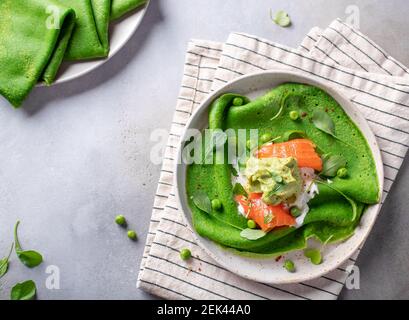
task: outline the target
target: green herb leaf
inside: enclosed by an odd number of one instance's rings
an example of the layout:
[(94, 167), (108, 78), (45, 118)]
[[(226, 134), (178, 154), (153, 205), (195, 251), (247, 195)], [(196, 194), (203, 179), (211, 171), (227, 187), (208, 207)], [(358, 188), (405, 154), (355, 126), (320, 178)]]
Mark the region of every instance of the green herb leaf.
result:
[(0, 260), (0, 278), (1, 278), (7, 273), (9, 264), (9, 259), (11, 255), (13, 249), (14, 243), (13, 243), (9, 251), (8, 256)]
[[(205, 212), (209, 214), (213, 213), (212, 212), (212, 207), (210, 199), (206, 192), (202, 190), (197, 190), (191, 197), (192, 200), (196, 207)], [(231, 223), (219, 217), (221, 215), (217, 214), (213, 214), (211, 218), (215, 219), (224, 224), (232, 227), (241, 231), (243, 228), (234, 224)]]
[(271, 8), (270, 11), (270, 16), (273, 21), (273, 22), (282, 27), (287, 27), (291, 25), (291, 20), (289, 16), (285, 11), (281, 10), (275, 13), (274, 18), (273, 15)]
[(234, 166), (230, 164), (230, 169), (233, 176), (238, 177), (239, 175), (238, 171), (234, 168)]
[(304, 131), (298, 130), (289, 130), (291, 131), (287, 131), (283, 134), (282, 139), (283, 142), (289, 141), (298, 138), (304, 138), (306, 137), (306, 133)]
[(19, 283), (18, 283), (12, 288), (10, 296), (11, 300), (33, 300), (36, 296), (36, 286), (33, 280), (27, 280), (27, 281)]
[(282, 98), (280, 103), (280, 107), (278, 111), (274, 116), (275, 117), (273, 117), (269, 120), (272, 121), (280, 117), (281, 115), (285, 105), (288, 97), (289, 97), (289, 94), (286, 95)]
[(242, 195), (247, 197), (248, 195), (246, 191), (243, 186), (239, 183), (235, 183), (235, 185), (233, 187), (233, 194), (236, 195)]
[(281, 184), (282, 182), (283, 184), (283, 180), (282, 176), (277, 175), (275, 176), (274, 177), (274, 178), (276, 182)]
[(43, 260), (42, 255), (39, 253), (35, 251), (31, 250), (27, 250), (25, 251), (20, 251), (16, 252), (18, 257), (19, 257), (20, 261), (28, 267), (31, 268), (33, 268), (41, 264)]
[(241, 237), (250, 240), (256, 240), (261, 238), (265, 236), (266, 234), (265, 232), (259, 229), (253, 229), (247, 228), (243, 230), (242, 230), (240, 234)]
[(335, 133), (335, 126), (333, 121), (329, 115), (324, 111), (320, 110), (315, 110), (312, 117), (312, 121), (316, 128), (336, 138)]
[(281, 99), (280, 103), (280, 107), (278, 111), (270, 120), (271, 121), (275, 120), (281, 116), (285, 107), (289, 107), (293, 104), (298, 106), (302, 103), (303, 99), (302, 97), (293, 93), (286, 93)]
[(352, 216), (351, 221), (355, 221), (356, 218), (358, 213), (357, 203), (352, 199), (350, 198), (338, 189), (334, 187), (327, 183), (317, 180), (315, 180), (316, 183), (325, 185), (329, 188), (337, 192), (345, 198), (350, 204), (352, 208)]
[(321, 264), (322, 260), (322, 258), (320, 250), (316, 249), (307, 249), (305, 250), (304, 251), (304, 255), (308, 258), (309, 258), (312, 263), (316, 265), (317, 265)]
[[(197, 207), (201, 210), (209, 214), (213, 213), (212, 212), (212, 207), (210, 199), (207, 194), (203, 191), (201, 190), (197, 190), (191, 197), (196, 207)], [(215, 219), (224, 224), (230, 226), (239, 230), (244, 230), (241, 227), (231, 223), (221, 218), (219, 214), (213, 214), (211, 218)]]
[(322, 156), (323, 164), (323, 168), (320, 174), (327, 177), (335, 177), (337, 174), (338, 169), (345, 167), (347, 162), (345, 158), (341, 155), (333, 155), (327, 154)]
[(283, 188), (285, 188), (285, 184), (284, 183), (280, 183), (276, 181), (277, 182), (275, 186), (268, 192), (267, 197), (271, 197), (275, 195), (281, 191), (282, 191)]
[(316, 128), (330, 135), (334, 138), (343, 143), (351, 148), (355, 148), (355, 146), (343, 140), (336, 136), (335, 131), (335, 126), (333, 121), (329, 115), (324, 111), (320, 110), (315, 110), (313, 114), (312, 121)]
[(8, 269), (8, 267), (9, 263), (7, 258), (4, 258), (0, 260), (0, 278), (1, 278), (7, 273)]
[(193, 194), (192, 198), (193, 202), (196, 206), (196, 207), (205, 212), (209, 214), (212, 212), (212, 208), (210, 199), (207, 194), (207, 193), (201, 190), (198, 190)]
[(264, 216), (264, 223), (267, 224), (271, 222), (273, 220), (274, 216), (270, 211), (268, 214)]
[(14, 233), (15, 251), (18, 257), (23, 264), (30, 268), (33, 268), (37, 266), (42, 263), (43, 259), (43, 258), (41, 254), (33, 250), (23, 250), (18, 239), (18, 235), (17, 234), (18, 228), (20, 221), (17, 221), (17, 222), (14, 229)]

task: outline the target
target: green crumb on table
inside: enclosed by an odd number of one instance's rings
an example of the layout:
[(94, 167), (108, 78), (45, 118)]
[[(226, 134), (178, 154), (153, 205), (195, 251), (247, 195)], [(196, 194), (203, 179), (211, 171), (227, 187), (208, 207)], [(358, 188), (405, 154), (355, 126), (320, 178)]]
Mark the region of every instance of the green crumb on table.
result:
[(132, 240), (137, 240), (137, 235), (135, 231), (131, 230), (130, 229), (127, 233), (128, 238), (130, 238)]
[(283, 267), (289, 272), (295, 272), (295, 265), (293, 261), (291, 260), (285, 260)]
[(122, 226), (126, 224), (126, 220), (124, 216), (122, 215), (118, 215), (115, 217), (115, 221), (117, 224)]
[(180, 258), (185, 261), (189, 259), (191, 256), (191, 251), (189, 249), (185, 248), (184, 248), (180, 250)]

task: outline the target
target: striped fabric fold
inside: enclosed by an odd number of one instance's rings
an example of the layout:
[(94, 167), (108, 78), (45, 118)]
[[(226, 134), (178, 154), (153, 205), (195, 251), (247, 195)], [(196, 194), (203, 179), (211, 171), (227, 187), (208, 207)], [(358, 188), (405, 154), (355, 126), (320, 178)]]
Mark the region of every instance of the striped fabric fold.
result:
[[(298, 49), (289, 48), (264, 39), (242, 33), (232, 33), (225, 43), (197, 40), (189, 41), (181, 87), (163, 160), (162, 168), (154, 203), (148, 237), (138, 279), (138, 287), (162, 298), (171, 299), (337, 299), (347, 276), (347, 266), (353, 265), (360, 250), (341, 267), (315, 280), (289, 285), (268, 285), (244, 279), (219, 266), (194, 241), (190, 230), (186, 227), (176, 202), (173, 187), (173, 163), (176, 157), (176, 147), (184, 128), (192, 113), (210, 92), (239, 76), (258, 71), (275, 69), (296, 70), (314, 78), (325, 81), (331, 86), (344, 92), (366, 118), (377, 138), (380, 146), (384, 163), (385, 177), (383, 201), (388, 193), (402, 163), (409, 145), (409, 73), (405, 66), (391, 57), (366, 36), (340, 20), (335, 20), (325, 31), (314, 27), (305, 38)], [(186, 263), (179, 258), (179, 249), (189, 247), (192, 252), (192, 258)]]

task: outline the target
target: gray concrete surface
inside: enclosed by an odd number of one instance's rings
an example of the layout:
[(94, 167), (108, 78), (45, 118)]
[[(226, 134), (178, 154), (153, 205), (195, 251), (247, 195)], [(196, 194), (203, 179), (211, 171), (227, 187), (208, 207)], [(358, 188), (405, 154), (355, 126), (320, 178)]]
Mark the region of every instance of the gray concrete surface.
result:
[[(223, 41), (230, 31), (242, 31), (255, 34), (292, 46), (297, 46), (310, 28), (317, 25), (324, 27), (336, 17), (345, 17), (345, 7), (357, 3), (361, 12), (361, 30), (385, 48), (395, 57), (409, 66), (409, 32), (407, 21), (409, 14), (409, 3), (403, 0), (381, 1), (368, 0), (358, 1), (299, 0), (291, 1), (261, 0), (153, 0), (143, 23), (129, 42), (114, 58), (97, 70), (75, 81), (49, 88), (37, 88), (32, 93), (22, 109), (14, 110), (0, 97), (0, 253), (5, 254), (12, 239), (12, 229), (16, 219), (21, 219), (21, 241), (24, 247), (37, 249), (45, 255), (45, 263), (36, 269), (26, 269), (13, 257), (9, 273), (2, 281), (0, 299), (8, 299), (10, 285), (25, 279), (34, 279), (38, 286), (40, 299), (148, 299), (155, 298), (135, 288), (135, 284), (148, 226), (150, 212), (160, 167), (149, 162), (150, 148), (156, 143), (149, 139), (152, 128), (169, 128), (181, 78), (186, 44), (190, 38), (202, 38)], [(358, 260), (361, 273), (361, 290), (343, 290), (341, 299), (409, 298), (409, 282), (407, 270), (409, 260), (408, 211), (409, 168), (407, 161)], [(294, 25), (288, 29), (279, 29), (269, 20), (269, 7), (287, 10), (291, 15)], [(113, 223), (113, 218), (120, 213), (127, 216), (131, 226), (139, 233), (140, 241), (134, 243), (128, 240), (124, 231)], [(45, 286), (48, 265), (56, 265), (60, 271), (61, 286), (59, 290), (48, 290)]]

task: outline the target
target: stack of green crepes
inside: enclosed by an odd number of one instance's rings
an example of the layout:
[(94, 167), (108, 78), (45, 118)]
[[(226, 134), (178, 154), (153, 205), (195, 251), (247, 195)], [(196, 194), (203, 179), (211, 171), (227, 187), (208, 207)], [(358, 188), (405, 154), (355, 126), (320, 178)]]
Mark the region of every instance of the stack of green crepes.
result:
[(51, 84), (54, 80), (61, 63), (64, 59), (69, 60), (77, 60), (108, 57), (109, 49), (108, 28), (109, 22), (120, 17), (130, 11), (145, 5), (148, 0), (0, 0), (0, 92), (13, 106), (18, 107), (38, 81), (43, 81), (47, 84)]

